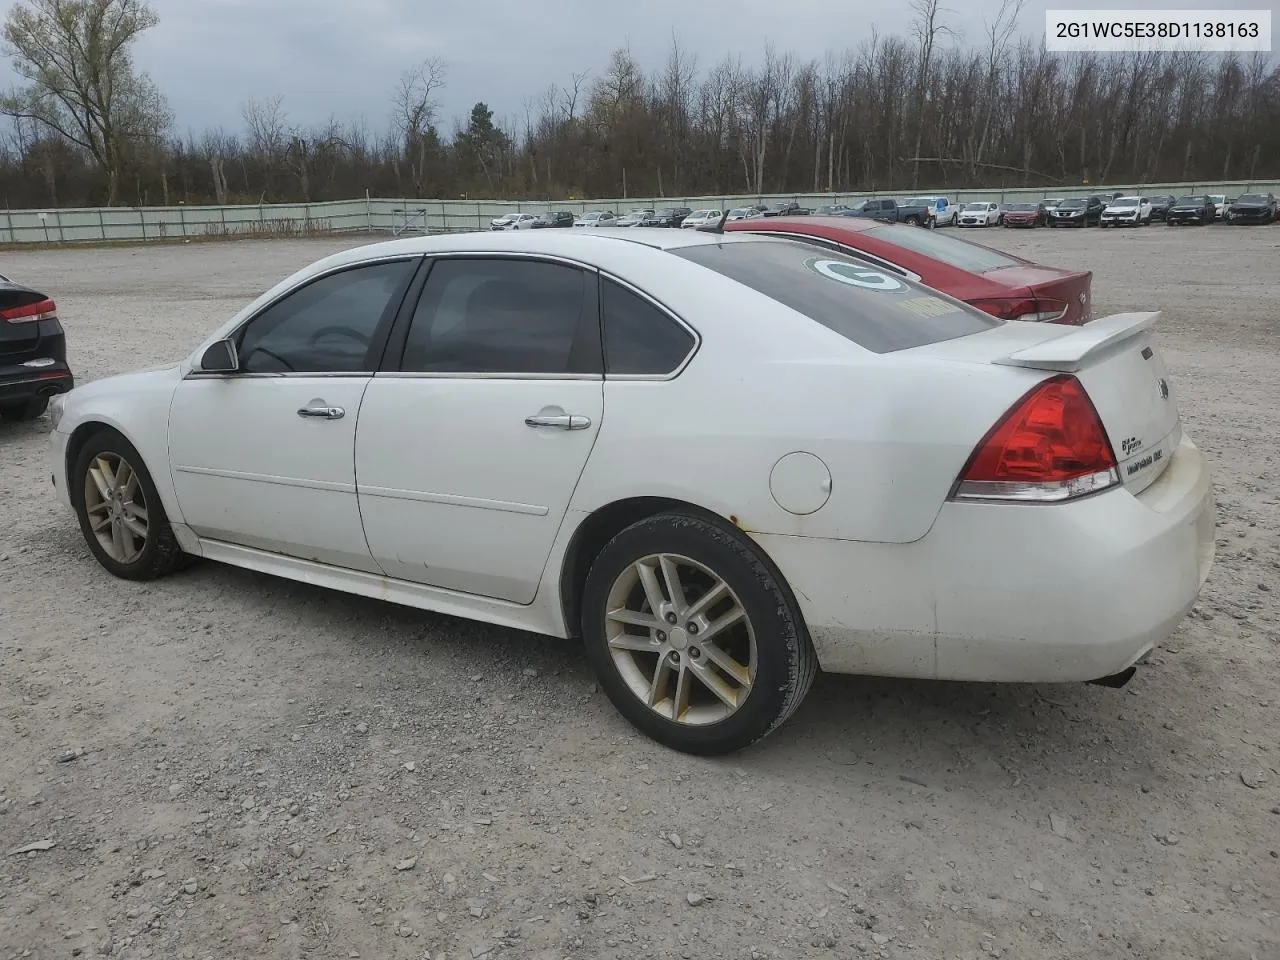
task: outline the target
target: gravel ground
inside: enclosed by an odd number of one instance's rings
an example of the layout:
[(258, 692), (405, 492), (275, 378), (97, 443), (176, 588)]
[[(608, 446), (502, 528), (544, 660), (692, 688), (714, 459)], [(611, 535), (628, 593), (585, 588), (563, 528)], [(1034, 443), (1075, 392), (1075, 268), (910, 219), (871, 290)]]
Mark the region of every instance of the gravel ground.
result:
[[(1185, 422), (1214, 463), (1220, 513), (1218, 560), (1198, 608), (1126, 689), (949, 684), (822, 676), (794, 720), (754, 749), (719, 761), (671, 754), (635, 734), (598, 691), (575, 645), (428, 614), (206, 563), (151, 586), (115, 581), (92, 560), (71, 517), (55, 507), (45, 463), (47, 421), (0, 427), (0, 958), (87, 956), (182, 958), (850, 958), (1280, 958), (1279, 500), (1280, 348), (1275, 280), (1280, 228), (983, 232), (981, 239), (1051, 263), (1092, 268), (1100, 309), (1163, 308), (1158, 337), (1181, 393)], [(0, 254), (0, 271), (57, 296), (78, 375), (88, 380), (185, 355), (214, 325), (288, 271), (355, 240), (239, 243)], [(39, 840), (51, 849), (10, 853)]]

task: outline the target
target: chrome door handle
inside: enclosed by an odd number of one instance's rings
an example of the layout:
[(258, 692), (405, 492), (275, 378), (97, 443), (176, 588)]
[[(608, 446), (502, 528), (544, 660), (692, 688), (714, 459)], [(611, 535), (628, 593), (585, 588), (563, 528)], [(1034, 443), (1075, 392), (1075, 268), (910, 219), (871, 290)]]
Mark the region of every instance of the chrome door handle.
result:
[(592, 421), (588, 417), (576, 415), (537, 415), (524, 418), (525, 425), (532, 427), (549, 427), (567, 430), (581, 430), (590, 427)]
[(341, 407), (324, 405), (323, 401), (312, 401), (308, 406), (298, 409), (297, 413), (300, 417), (309, 418), (318, 418), (334, 420), (342, 419), (345, 415), (345, 410)]

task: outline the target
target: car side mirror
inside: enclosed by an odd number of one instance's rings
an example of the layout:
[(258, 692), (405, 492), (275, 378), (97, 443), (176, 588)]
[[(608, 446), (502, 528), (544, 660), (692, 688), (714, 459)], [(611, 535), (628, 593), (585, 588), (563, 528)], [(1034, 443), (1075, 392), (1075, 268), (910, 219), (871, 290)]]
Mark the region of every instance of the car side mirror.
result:
[(228, 338), (217, 342), (209, 346), (202, 356), (199, 364), (201, 372), (212, 373), (235, 373), (240, 369), (238, 351), (234, 341)]

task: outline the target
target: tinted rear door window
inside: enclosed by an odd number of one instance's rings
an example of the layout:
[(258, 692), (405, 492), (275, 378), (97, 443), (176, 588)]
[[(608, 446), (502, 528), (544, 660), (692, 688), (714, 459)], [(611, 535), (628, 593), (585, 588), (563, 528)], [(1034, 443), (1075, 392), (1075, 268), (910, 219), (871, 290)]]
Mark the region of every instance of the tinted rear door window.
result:
[(870, 351), (883, 353), (970, 335), (1000, 325), (1003, 321), (906, 279), (836, 252), (818, 251), (793, 241), (754, 240), (686, 247), (672, 252), (743, 284), (799, 312)]
[(519, 259), (485, 258), (444, 258), (434, 264), (412, 318), (401, 365), (403, 371), (472, 374), (557, 374), (600, 373), (599, 337), (590, 335), (596, 324), (595, 289), (582, 270), (562, 264)]

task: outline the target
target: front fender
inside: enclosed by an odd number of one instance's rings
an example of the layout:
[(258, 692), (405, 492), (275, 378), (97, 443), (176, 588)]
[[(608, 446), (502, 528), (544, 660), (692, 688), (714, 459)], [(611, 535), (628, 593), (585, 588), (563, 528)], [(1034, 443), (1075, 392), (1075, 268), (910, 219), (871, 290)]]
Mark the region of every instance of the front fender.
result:
[(167, 431), (172, 398), (180, 380), (180, 369), (176, 366), (104, 379), (74, 389), (65, 395), (63, 416), (56, 431), (67, 436), (69, 455), (93, 430), (105, 426), (117, 431), (137, 449), (156, 487), (167, 516), (171, 522), (185, 523), (172, 483), (169, 459)]

